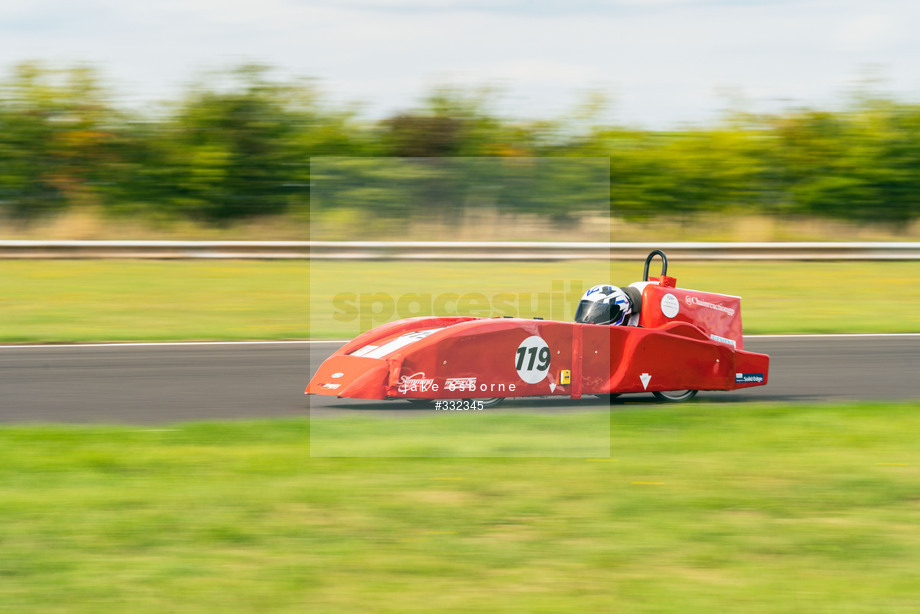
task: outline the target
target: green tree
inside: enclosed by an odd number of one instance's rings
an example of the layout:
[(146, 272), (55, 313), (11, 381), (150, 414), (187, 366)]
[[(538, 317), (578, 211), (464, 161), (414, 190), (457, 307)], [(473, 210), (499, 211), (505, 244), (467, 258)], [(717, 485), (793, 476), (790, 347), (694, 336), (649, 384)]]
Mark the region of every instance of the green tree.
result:
[(0, 201), (14, 217), (29, 219), (73, 205), (105, 203), (107, 188), (117, 168), (117, 136), (123, 116), (110, 106), (95, 70), (85, 66), (56, 70), (30, 62), (17, 65), (9, 78), (0, 83)]

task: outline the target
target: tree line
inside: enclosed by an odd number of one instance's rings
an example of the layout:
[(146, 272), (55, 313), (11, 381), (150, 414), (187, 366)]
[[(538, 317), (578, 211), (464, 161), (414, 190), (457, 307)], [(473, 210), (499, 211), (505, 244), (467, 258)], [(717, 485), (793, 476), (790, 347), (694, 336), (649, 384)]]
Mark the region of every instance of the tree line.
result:
[[(905, 223), (920, 216), (920, 105), (878, 96), (858, 95), (838, 110), (797, 109), (775, 114), (728, 113), (713, 124), (665, 131), (607, 125), (586, 115), (542, 120), (516, 120), (493, 112), (489, 92), (444, 89), (433, 92), (415, 107), (380, 120), (363, 120), (357, 107), (333, 105), (322, 98), (310, 81), (274, 79), (266, 66), (246, 65), (218, 74), (189, 87), (180, 97), (143, 110), (117, 104), (96, 70), (85, 66), (57, 68), (22, 62), (0, 79), (0, 213), (10, 219), (29, 221), (77, 207), (92, 206), (114, 216), (146, 216), (165, 220), (188, 218), (222, 225), (250, 217), (309, 211), (312, 189), (329, 191), (314, 195), (314, 206), (353, 208), (371, 217), (437, 216), (449, 219), (482, 204), (563, 219), (609, 204), (614, 214), (633, 219), (704, 212), (819, 216), (855, 221)], [(443, 158), (470, 159), (467, 167), (438, 163)], [(458, 169), (475, 179), (456, 185)], [(473, 158), (491, 158), (494, 164), (479, 167)], [(310, 159), (326, 161), (311, 171)], [(564, 161), (545, 166), (540, 160)]]

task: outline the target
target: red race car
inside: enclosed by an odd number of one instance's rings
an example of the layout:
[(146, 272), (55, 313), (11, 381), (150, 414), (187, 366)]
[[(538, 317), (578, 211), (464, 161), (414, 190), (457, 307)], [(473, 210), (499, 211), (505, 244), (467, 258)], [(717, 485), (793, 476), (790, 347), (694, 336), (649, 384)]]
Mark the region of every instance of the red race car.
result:
[[(595, 286), (581, 298), (574, 322), (498, 317), (415, 317), (384, 324), (356, 337), (323, 362), (304, 393), (360, 399), (400, 399), (422, 404), (444, 399), (471, 400), (475, 409), (496, 404), (509, 397), (551, 396), (578, 399), (585, 395), (613, 395), (650, 392), (666, 403), (688, 400), (700, 390), (731, 390), (767, 384), (769, 356), (744, 351), (739, 297), (678, 288), (675, 279), (667, 276), (667, 257), (657, 249), (645, 261), (643, 280), (626, 288)], [(656, 255), (662, 260), (661, 277), (648, 278), (649, 266)]]

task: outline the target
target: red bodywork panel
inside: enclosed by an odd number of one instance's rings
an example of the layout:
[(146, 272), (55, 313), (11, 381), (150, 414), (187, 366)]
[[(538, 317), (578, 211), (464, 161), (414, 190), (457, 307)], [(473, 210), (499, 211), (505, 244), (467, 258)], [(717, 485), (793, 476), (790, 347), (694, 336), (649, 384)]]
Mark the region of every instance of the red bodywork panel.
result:
[(769, 356), (743, 351), (739, 298), (672, 287), (673, 278), (634, 285), (642, 291), (643, 300), (638, 327), (611, 326), (510, 318), (440, 317), (410, 318), (382, 325), (355, 338), (323, 363), (304, 392), (363, 399), (412, 398), (437, 399), (497, 397), (560, 396), (578, 398), (586, 394), (622, 393), (683, 390), (727, 390), (767, 384)]
[(648, 328), (660, 328), (672, 322), (683, 322), (695, 325), (704, 332), (713, 340), (729, 344), (739, 350), (743, 349), (742, 328), (739, 297), (664, 286), (650, 282), (646, 284), (633, 284), (637, 287), (645, 286), (642, 291), (643, 303), (639, 325)]

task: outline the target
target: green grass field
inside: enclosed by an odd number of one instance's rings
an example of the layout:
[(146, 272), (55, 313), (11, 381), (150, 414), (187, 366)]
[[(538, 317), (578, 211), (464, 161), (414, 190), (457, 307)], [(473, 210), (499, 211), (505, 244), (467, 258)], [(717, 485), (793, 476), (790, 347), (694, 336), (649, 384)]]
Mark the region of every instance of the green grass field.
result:
[[(569, 263), (511, 263), (285, 262), (0, 261), (0, 342), (54, 342), (212, 339), (217, 340), (343, 338), (390, 318), (436, 310), (437, 298), (451, 298), (450, 293), (473, 299), (461, 307), (456, 299), (443, 303), (449, 314), (463, 307), (482, 315), (512, 313), (570, 319), (574, 311), (573, 291), (606, 281), (624, 285), (639, 278), (642, 263), (573, 262)], [(681, 286), (743, 296), (744, 329), (749, 333), (841, 332), (920, 332), (920, 263), (697, 263), (672, 261), (670, 272)], [(498, 311), (498, 297), (505, 294), (505, 311)], [(412, 293), (420, 293), (419, 302), (404, 302)]]
[[(809, 406), (703, 405), (615, 408), (610, 417), (612, 456), (604, 459), (376, 458), (310, 458), (308, 420), (285, 420), (148, 427), (20, 426), (0, 428), (0, 612), (336, 612), (777, 612), (837, 613), (915, 612), (920, 595), (916, 574), (920, 566), (919, 414), (914, 403)], [(332, 418), (357, 450), (380, 439), (372, 424), (349, 429), (351, 418)], [(495, 445), (459, 432), (456, 437), (469, 451), (490, 455)], [(514, 415), (524, 431), (540, 416)]]
[[(401, 419), (334, 418), (165, 425), (154, 427), (70, 426), (0, 426), (0, 613), (214, 612), (729, 612), (762, 613), (915, 612), (920, 598), (920, 486), (920, 416), (915, 403), (895, 404), (614, 406), (609, 425), (610, 458), (519, 458), (522, 436), (531, 447), (561, 457), (597, 443), (599, 414), (587, 412), (535, 415), (477, 413), (464, 416), (446, 438), (425, 437), (439, 416)], [(0, 261), (0, 342), (341, 338), (397, 313), (407, 293), (482, 295), (491, 307), (500, 293), (514, 293), (509, 304), (521, 314), (571, 318), (573, 286), (635, 281), (641, 265), (621, 263), (401, 263)], [(920, 332), (920, 263), (672, 263), (671, 272), (682, 286), (742, 295), (746, 332)], [(342, 292), (368, 296), (364, 309), (343, 319)]]

